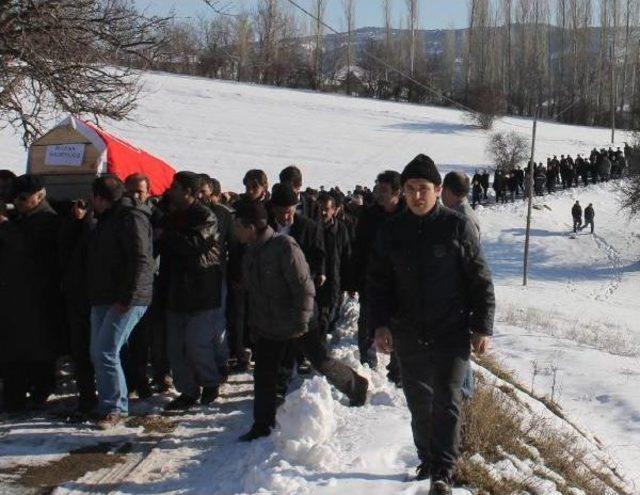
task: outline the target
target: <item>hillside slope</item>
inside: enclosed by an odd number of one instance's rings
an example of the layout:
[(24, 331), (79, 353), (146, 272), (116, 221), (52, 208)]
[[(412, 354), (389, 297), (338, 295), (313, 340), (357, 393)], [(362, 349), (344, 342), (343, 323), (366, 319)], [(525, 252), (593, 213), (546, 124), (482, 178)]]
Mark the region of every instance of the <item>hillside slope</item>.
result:
[[(491, 164), (484, 151), (490, 133), (471, 127), (462, 112), (448, 109), (353, 98), (159, 73), (151, 73), (144, 76), (144, 90), (131, 122), (104, 122), (107, 130), (165, 159), (177, 169), (205, 172), (219, 179), (226, 189), (241, 190), (243, 173), (250, 168), (264, 168), (273, 183), (282, 167), (292, 163), (299, 164), (305, 174), (305, 183), (313, 187), (338, 185), (346, 191), (358, 183), (371, 185), (378, 171), (386, 168), (399, 169), (418, 153), (429, 154), (443, 170), (459, 169), (467, 172)], [(608, 146), (610, 134), (606, 129), (569, 126), (541, 122), (538, 132), (536, 161), (545, 161), (548, 155), (587, 153), (594, 147)], [(0, 131), (0, 166), (19, 172), (24, 170), (25, 156), (18, 137), (9, 130)], [(532, 123), (526, 119), (506, 118), (496, 125), (496, 130), (505, 131), (515, 130), (529, 137)]]

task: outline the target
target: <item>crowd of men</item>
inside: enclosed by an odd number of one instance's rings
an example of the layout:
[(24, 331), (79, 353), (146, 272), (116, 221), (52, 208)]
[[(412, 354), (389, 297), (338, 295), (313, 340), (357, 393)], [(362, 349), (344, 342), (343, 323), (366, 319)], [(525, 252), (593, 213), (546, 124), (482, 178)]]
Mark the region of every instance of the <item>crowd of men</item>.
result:
[[(570, 155), (561, 155), (559, 160), (555, 154), (552, 158), (547, 158), (547, 163), (531, 164), (523, 169), (518, 166), (506, 171), (500, 169), (496, 170), (492, 185), (497, 203), (514, 202), (518, 196), (525, 200), (529, 195), (530, 182), (529, 170), (533, 168), (533, 193), (537, 196), (554, 193), (558, 190), (598, 183), (621, 178), (627, 171), (627, 162), (624, 152), (619, 148), (614, 151), (611, 147), (607, 150), (603, 148), (598, 151), (595, 147), (588, 157), (582, 157), (580, 153), (574, 158)], [(478, 171), (474, 175), (472, 181), (472, 207), (487, 201), (488, 195), (490, 176), (487, 170)]]
[(254, 362), (253, 426), (239, 440), (250, 441), (270, 434), (279, 407), (295, 372), (306, 374), (313, 368), (348, 398), (351, 407), (365, 404), (369, 382), (351, 367), (331, 357), (327, 347), (328, 335), (335, 331), (339, 309), (345, 295), (359, 297), (358, 345), (361, 363), (376, 366), (376, 352), (390, 353), (389, 379), (402, 385), (412, 417), (412, 427), (420, 461), (416, 478), (432, 480), (430, 494), (450, 494), (454, 465), (459, 455), (462, 400), (473, 392), (469, 352), (485, 352), (492, 331), (495, 301), (490, 271), (481, 252), (479, 224), (467, 200), (472, 184), (464, 174), (451, 172), (443, 180), (433, 160), (420, 154), (399, 172), (390, 170), (379, 173), (373, 190), (358, 186), (353, 192), (303, 190), (303, 174), (295, 165), (284, 168), (272, 189), (263, 170), (249, 170), (242, 179), (246, 191), (239, 195), (222, 192), (219, 181), (204, 174), (178, 172), (163, 197), (151, 198), (149, 178), (136, 173), (123, 180), (108, 174), (93, 181), (91, 199), (50, 205), (41, 177), (0, 171), (0, 375), (2, 382), (2, 408), (11, 414), (44, 408), (54, 390), (59, 356), (72, 357), (80, 412), (95, 418), (98, 428), (109, 429), (121, 423), (129, 412), (129, 398), (145, 399), (173, 388), (179, 393), (164, 407), (178, 413), (215, 402), (229, 373), (247, 371)]

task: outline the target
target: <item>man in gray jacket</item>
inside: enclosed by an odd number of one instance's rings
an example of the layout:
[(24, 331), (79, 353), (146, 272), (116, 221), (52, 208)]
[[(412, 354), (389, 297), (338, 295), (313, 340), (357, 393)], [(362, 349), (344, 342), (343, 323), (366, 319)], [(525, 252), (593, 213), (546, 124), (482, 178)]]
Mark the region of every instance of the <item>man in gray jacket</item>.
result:
[(235, 231), (240, 242), (248, 245), (243, 261), (243, 282), (249, 298), (249, 326), (256, 350), (254, 381), (254, 424), (248, 433), (239, 438), (243, 441), (250, 441), (268, 435), (275, 424), (277, 401), (278, 370), (290, 344), (296, 340), (315, 369), (322, 374), (339, 390), (349, 397), (352, 405), (362, 405), (365, 401), (368, 382), (349, 367), (329, 357), (326, 348), (321, 344), (314, 313), (315, 288), (304, 254), (294, 239), (286, 235), (277, 235), (267, 222), (267, 211), (260, 202), (242, 201), (236, 205)]
[(466, 174), (459, 172), (450, 172), (445, 175), (442, 186), (443, 186), (441, 198), (444, 205), (449, 208), (460, 213), (472, 223), (478, 234), (478, 239), (480, 236), (480, 224), (477, 216), (470, 204), (469, 205), (468, 197), (470, 190), (470, 180)]

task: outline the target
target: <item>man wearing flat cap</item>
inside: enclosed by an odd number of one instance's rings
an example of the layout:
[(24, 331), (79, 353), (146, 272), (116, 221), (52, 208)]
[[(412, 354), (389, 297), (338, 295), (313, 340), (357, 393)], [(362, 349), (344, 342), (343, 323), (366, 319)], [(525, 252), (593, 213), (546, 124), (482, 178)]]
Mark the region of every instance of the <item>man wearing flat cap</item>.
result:
[(55, 364), (62, 325), (61, 309), (63, 304), (60, 288), (60, 276), (58, 252), (58, 217), (47, 201), (44, 185), (40, 177), (28, 174), (16, 178), (13, 183), (12, 192), (16, 213), (15, 218), (4, 224), (0, 233), (0, 312), (2, 319), (0, 334), (0, 363), (4, 369), (3, 403), (6, 411), (19, 412), (29, 408), (43, 406), (54, 387), (55, 375)]
[(326, 376), (327, 380), (349, 398), (351, 406), (359, 406), (365, 403), (368, 381), (346, 365), (330, 357), (321, 342), (317, 327), (314, 304), (315, 290), (309, 266), (301, 249), (293, 238), (288, 235), (279, 235), (268, 225), (266, 208), (261, 203), (247, 200), (236, 203), (235, 233), (240, 242), (248, 246), (243, 260), (243, 279), (248, 290), (249, 326), (256, 350), (254, 381), (254, 422), (250, 431), (241, 437), (241, 441), (250, 441), (269, 435), (275, 423), (277, 405), (278, 377), (282, 362), (291, 346), (299, 345), (318, 372)]
[(450, 494), (454, 465), (460, 453), (461, 389), (472, 347), (477, 354), (485, 351), (492, 333), (495, 301), (491, 274), (484, 258), (475, 227), (463, 215), (438, 204), (442, 181), (437, 167), (429, 157), (420, 154), (405, 167), (401, 180), (408, 209), (389, 220), (379, 233), (369, 267), (367, 284), (369, 319), (374, 330), (377, 350), (386, 353), (396, 351), (403, 376), (403, 388), (412, 417), (412, 430), (420, 461), (417, 474), (417, 480), (431, 479), (430, 495)]

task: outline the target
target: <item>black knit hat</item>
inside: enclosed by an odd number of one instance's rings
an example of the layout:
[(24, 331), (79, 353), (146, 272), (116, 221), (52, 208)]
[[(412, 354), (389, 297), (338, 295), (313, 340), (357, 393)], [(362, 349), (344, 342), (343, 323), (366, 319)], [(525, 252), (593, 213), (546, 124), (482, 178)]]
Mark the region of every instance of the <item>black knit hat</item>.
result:
[(278, 183), (273, 186), (271, 200), (272, 205), (282, 207), (288, 207), (297, 205), (299, 202), (299, 198), (291, 186), (287, 184)]
[(14, 197), (23, 194), (34, 194), (44, 188), (44, 183), (42, 180), (42, 178), (36, 175), (29, 174), (25, 174), (20, 176), (15, 179), (12, 185)]
[(410, 179), (424, 179), (439, 187), (442, 183), (442, 178), (435, 164), (431, 158), (423, 154), (419, 154), (410, 162), (406, 165), (401, 175), (402, 183), (403, 184)]
[(234, 205), (235, 217), (243, 223), (253, 225), (259, 228), (266, 227), (268, 219), (267, 211), (262, 202), (246, 199), (248, 200), (242, 200)]

